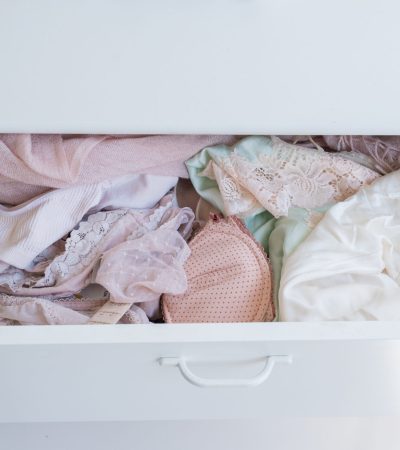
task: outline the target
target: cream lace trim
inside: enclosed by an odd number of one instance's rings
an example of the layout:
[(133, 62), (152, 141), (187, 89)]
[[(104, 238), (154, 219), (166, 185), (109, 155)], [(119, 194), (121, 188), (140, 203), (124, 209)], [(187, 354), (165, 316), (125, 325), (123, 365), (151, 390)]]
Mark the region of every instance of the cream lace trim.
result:
[(82, 221), (79, 225), (78, 229), (72, 231), (65, 245), (65, 252), (55, 258), (51, 264), (46, 269), (43, 277), (35, 285), (35, 287), (54, 286), (59, 278), (64, 278), (73, 273), (75, 274), (89, 266), (93, 261), (98, 245), (111, 229), (113, 224), (127, 214), (127, 210), (115, 210), (113, 211), (99, 212), (88, 217), (87, 221)]
[(370, 183), (378, 177), (377, 173), (348, 159), (330, 155), (322, 150), (305, 148), (286, 143), (278, 138), (272, 137), (272, 150), (262, 153), (254, 154), (254, 159), (250, 161), (234, 151), (229, 155), (216, 158), (212, 165), (212, 174), (209, 167), (207, 172), (214, 177), (218, 184), (228, 215), (233, 214), (244, 216), (253, 214), (261, 205), (276, 217), (287, 216), (289, 208), (293, 206), (309, 209), (320, 208), (328, 203), (341, 201), (352, 195), (365, 185)]

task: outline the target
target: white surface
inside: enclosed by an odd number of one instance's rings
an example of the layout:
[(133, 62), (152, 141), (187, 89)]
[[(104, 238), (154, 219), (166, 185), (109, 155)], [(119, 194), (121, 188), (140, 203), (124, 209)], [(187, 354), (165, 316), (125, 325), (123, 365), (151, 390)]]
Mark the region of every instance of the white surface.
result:
[(400, 443), (400, 434), (398, 430), (399, 418), (374, 418), (364, 419), (359, 418), (327, 419), (278, 419), (270, 418), (266, 421), (257, 420), (247, 421), (177, 421), (121, 423), (80, 423), (0, 425), (0, 442), (3, 448), (9, 450), (86, 450), (90, 449), (101, 450), (152, 450), (160, 448), (164, 450), (338, 450), (398, 450)]
[[(0, 62), (0, 132), (102, 132), (127, 133), (168, 132), (328, 134), (400, 134), (398, 111), (400, 96), (400, 29), (398, 25), (400, 6), (398, 0), (247, 0), (75, 0), (59, 2), (48, 0), (0, 0)], [(186, 449), (189, 438), (193, 449), (223, 449), (262, 448), (308, 450), (398, 449), (397, 417), (400, 413), (400, 329), (397, 323), (359, 323), (285, 324), (82, 327), (33, 327), (0, 329), (0, 447), (9, 449), (86, 448), (140, 448)], [(215, 379), (255, 377), (268, 355), (292, 355), (292, 365), (276, 365), (265, 383), (253, 388), (197, 388), (186, 381), (176, 367), (160, 367), (159, 357), (185, 357), (194, 374)], [(212, 419), (245, 419), (258, 419), (247, 422), (216, 421)], [(328, 417), (324, 419), (288, 419), (289, 416)], [(376, 415), (392, 415), (391, 419), (376, 419)]]
[[(276, 417), (368, 417), (400, 414), (400, 350), (399, 327), (384, 323), (340, 324), (277, 324), (187, 325), (76, 326), (8, 328), (0, 330), (0, 359), (2, 363), (0, 390), (0, 422), (53, 422), (167, 420), (255, 419)], [(269, 355), (292, 355), (292, 364), (276, 364), (268, 378), (257, 387), (222, 387), (198, 388), (184, 378), (177, 367), (164, 367), (159, 364), (160, 357), (184, 357), (195, 376), (216, 380), (254, 378), (262, 369)]]
[(51, 0), (0, 0), (0, 51), (1, 59), (0, 82), (0, 129), (4, 132), (108, 132), (123, 133), (184, 132), (300, 134), (318, 133), (331, 134), (400, 134), (398, 111), (400, 103), (400, 29), (398, 22), (400, 7), (398, 0), (133, 0), (75, 0), (55, 2)]

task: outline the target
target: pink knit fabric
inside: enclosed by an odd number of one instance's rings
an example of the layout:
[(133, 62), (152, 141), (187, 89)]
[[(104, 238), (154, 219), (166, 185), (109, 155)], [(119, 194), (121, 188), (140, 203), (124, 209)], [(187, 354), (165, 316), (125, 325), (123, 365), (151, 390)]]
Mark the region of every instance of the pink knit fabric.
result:
[(274, 308), (272, 300), (271, 273), (269, 264), (265, 254), (262, 249), (254, 240), (237, 218), (231, 217), (224, 219), (214, 216), (203, 229), (189, 244), (192, 253), (185, 265), (185, 269), (188, 280), (188, 289), (184, 295), (164, 295), (162, 302), (163, 315), (166, 322), (184, 323), (207, 322), (250, 322), (271, 321), (274, 317)]
[(88, 136), (82, 137), (54, 135), (3, 134), (0, 138), (0, 203), (19, 204), (45, 192), (51, 188), (67, 187), (72, 185), (93, 183), (130, 173), (142, 173), (158, 175), (168, 175), (188, 177), (183, 162), (203, 148), (218, 144), (232, 144), (236, 140), (234, 136), (186, 135), (124, 136)]

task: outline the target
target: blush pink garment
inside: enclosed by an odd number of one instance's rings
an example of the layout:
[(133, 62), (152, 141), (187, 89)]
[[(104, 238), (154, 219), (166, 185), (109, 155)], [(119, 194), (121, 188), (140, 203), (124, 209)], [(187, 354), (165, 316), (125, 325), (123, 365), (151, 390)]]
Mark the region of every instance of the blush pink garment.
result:
[[(89, 322), (89, 318), (99, 310), (109, 299), (109, 294), (107, 298), (77, 297), (73, 296), (73, 297), (53, 299), (52, 303), (58, 306), (78, 312), (84, 315), (87, 319), (85, 323)], [(150, 323), (147, 313), (137, 305), (133, 304), (127, 312), (123, 315), (118, 323), (125, 324), (145, 324)], [(77, 324), (79, 323), (70, 322), (70, 324)], [(62, 314), (63, 310), (60, 310), (60, 314)]]
[(24, 202), (53, 188), (67, 187), (74, 185), (95, 183), (126, 174), (138, 173), (187, 177), (184, 161), (205, 147), (222, 143), (230, 145), (237, 139), (233, 136), (197, 135), (165, 135), (143, 136), (101, 136), (69, 137), (57, 135), (4, 134), (0, 138), (0, 202), (14, 205)]
[(55, 325), (70, 324), (83, 324), (88, 321), (87, 317), (81, 313), (54, 303), (49, 300), (37, 298), (29, 298), (0, 295), (0, 318), (15, 321), (21, 324), (32, 325), (38, 325), (51, 324)]
[(381, 172), (385, 174), (400, 169), (400, 136), (351, 136), (347, 135), (337, 136), (323, 136), (324, 146), (325, 147), (332, 150), (343, 151), (355, 151), (366, 155), (372, 158), (376, 163)]
[(156, 317), (159, 310), (158, 303), (162, 293), (183, 294), (187, 288), (187, 279), (183, 266), (190, 253), (188, 245), (177, 231), (166, 226), (149, 233), (138, 239), (126, 241), (108, 251), (103, 257), (96, 276), (96, 282), (105, 287), (110, 293), (110, 297), (113, 303), (136, 303), (145, 310), (146, 305), (156, 309), (146, 314)]
[[(72, 297), (52, 300), (44, 298), (28, 297), (17, 297), (0, 294), (0, 325), (79, 325), (88, 323), (90, 317), (108, 301), (106, 299), (86, 298), (76, 298)], [(121, 318), (120, 323), (140, 324), (149, 322), (145, 312), (141, 308), (133, 304), (129, 311)]]
[(275, 313), (272, 298), (271, 272), (269, 263), (263, 250), (237, 218), (232, 216), (225, 219), (214, 216), (189, 244), (191, 251), (191, 255), (185, 265), (185, 269), (188, 280), (188, 290), (183, 295), (164, 295), (162, 299), (162, 310), (165, 321), (175, 323), (218, 322), (251, 322), (272, 321)]

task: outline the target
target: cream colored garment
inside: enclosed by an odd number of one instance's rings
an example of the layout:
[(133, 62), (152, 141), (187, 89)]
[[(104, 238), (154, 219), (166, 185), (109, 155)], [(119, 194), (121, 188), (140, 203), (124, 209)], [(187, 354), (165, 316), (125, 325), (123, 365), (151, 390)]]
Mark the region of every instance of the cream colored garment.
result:
[(364, 320), (400, 320), (400, 170), (379, 179), (347, 200), (332, 207), (307, 238), (287, 260), (283, 270), (279, 296), (281, 319), (287, 321)]
[(146, 175), (127, 175), (127, 176), (100, 183), (55, 190), (34, 199), (17, 207), (7, 208), (0, 205), (0, 260), (15, 267), (23, 269), (27, 268), (36, 256), (73, 229), (85, 215), (104, 209), (133, 208), (147, 208), (152, 207), (177, 183), (177, 178)]
[(377, 173), (348, 159), (316, 149), (306, 148), (287, 143), (276, 137), (253, 136), (242, 140), (231, 150), (224, 145), (206, 149), (212, 159), (204, 171), (199, 174), (216, 180), (224, 203), (224, 210), (227, 215), (237, 215), (244, 217), (258, 213), (264, 208), (276, 217), (287, 216), (289, 208), (294, 206), (309, 209), (315, 209), (334, 202), (343, 200), (374, 180), (378, 177)]
[(202, 135), (126, 136), (79, 136), (12, 134), (2, 134), (0, 138), (0, 202), (15, 205), (29, 200), (53, 188), (65, 188), (75, 185), (90, 184), (127, 174), (138, 173), (187, 177), (184, 161), (205, 147), (217, 144), (232, 144), (236, 140), (234, 136)]

